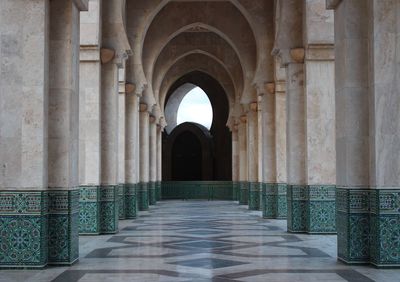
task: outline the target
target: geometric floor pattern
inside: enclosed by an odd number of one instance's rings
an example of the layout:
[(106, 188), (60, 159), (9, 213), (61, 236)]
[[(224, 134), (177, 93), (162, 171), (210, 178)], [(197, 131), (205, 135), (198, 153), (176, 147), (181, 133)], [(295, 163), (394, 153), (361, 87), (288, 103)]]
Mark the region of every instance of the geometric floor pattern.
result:
[(97, 236), (80, 236), (80, 260), (71, 267), (49, 267), (43, 270), (0, 270), (0, 281), (33, 281), (78, 282), (99, 281), (137, 281), (142, 282), (151, 281), (186, 282), (193, 281), (204, 282), (208, 281), (217, 282), (237, 281), (248, 282), (268, 281), (293, 282), (302, 281), (315, 282), (319, 281), (340, 282), (400, 281), (400, 270), (380, 270), (367, 266), (348, 266), (336, 261), (336, 235), (319, 235), (291, 234), (286, 232), (286, 221), (262, 219), (259, 211), (250, 211), (234, 202), (214, 201), (163, 201), (152, 207), (146, 212), (141, 212), (139, 219), (120, 221), (120, 231), (117, 235)]

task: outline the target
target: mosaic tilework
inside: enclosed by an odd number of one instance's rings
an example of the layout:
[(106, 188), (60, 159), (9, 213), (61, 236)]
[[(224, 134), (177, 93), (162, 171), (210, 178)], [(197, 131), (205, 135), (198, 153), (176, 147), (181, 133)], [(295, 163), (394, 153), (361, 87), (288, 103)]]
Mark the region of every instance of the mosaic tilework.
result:
[(152, 205), (156, 205), (157, 202), (156, 197), (156, 182), (149, 182), (148, 186), (149, 196), (149, 204)]
[(260, 210), (260, 193), (261, 183), (255, 182), (250, 182), (249, 185), (249, 201), (248, 199), (249, 210)]
[(239, 204), (242, 205), (248, 205), (248, 201), (249, 187), (249, 183), (245, 181), (241, 181), (239, 185), (239, 191), (240, 189), (239, 198)]
[(171, 199), (181, 199), (185, 200), (192, 199), (220, 200), (233, 200), (233, 189), (232, 182), (228, 181), (181, 181), (177, 182), (163, 182), (162, 187), (162, 200)]
[(48, 261), (48, 245), (47, 241), (48, 237), (48, 194), (44, 191), (32, 192), (26, 191), (22, 192), (14, 191), (5, 191), (0, 193), (0, 267), (45, 267)]
[(239, 201), (239, 193), (240, 183), (238, 182), (232, 182), (233, 192), (233, 201)]
[(287, 219), (287, 184), (280, 183), (276, 184), (267, 183), (263, 183), (262, 188), (262, 205), (261, 209), (263, 212), (263, 217), (273, 219)]
[(162, 183), (163, 182), (160, 181), (156, 182), (156, 199), (157, 201), (161, 201), (162, 197)]
[(133, 219), (137, 217), (138, 206), (137, 203), (137, 184), (125, 184), (125, 213), (126, 219)]
[(119, 184), (117, 188), (117, 192), (118, 210), (118, 215), (120, 220), (122, 220), (126, 218), (126, 214), (125, 197), (125, 184)]
[(99, 186), (81, 186), (79, 190), (80, 190), (79, 204), (79, 233), (82, 235), (93, 235), (100, 234), (100, 190)]
[(315, 186), (311, 185), (307, 186), (290, 185), (287, 192), (288, 214), (288, 231), (293, 232), (320, 233), (336, 233), (336, 207), (335, 186)]
[(369, 201), (370, 195), (370, 191), (366, 189), (353, 189), (337, 188), (336, 192), (337, 212), (337, 223), (338, 245), (338, 258), (343, 261), (349, 263), (368, 263), (370, 259), (370, 220), (369, 213), (370, 205)]
[(370, 246), (371, 263), (379, 267), (392, 266), (400, 266), (400, 189), (392, 189), (386, 190), (375, 190), (370, 192), (370, 204), (371, 216), (370, 214), (371, 225), (370, 229), (371, 235), (371, 248)]
[(64, 191), (49, 191), (48, 195), (49, 201), (49, 224), (48, 228), (49, 236), (48, 249), (49, 247), (48, 258), (48, 263), (58, 265), (62, 264), (69, 265), (75, 262), (79, 257), (79, 189)]
[(139, 211), (144, 211), (149, 209), (149, 202), (148, 183), (142, 183), (139, 183), (137, 188), (138, 206)]
[(117, 190), (117, 186), (109, 185), (105, 186), (101, 186), (100, 189), (100, 233), (107, 234), (112, 234), (118, 232), (118, 211)]

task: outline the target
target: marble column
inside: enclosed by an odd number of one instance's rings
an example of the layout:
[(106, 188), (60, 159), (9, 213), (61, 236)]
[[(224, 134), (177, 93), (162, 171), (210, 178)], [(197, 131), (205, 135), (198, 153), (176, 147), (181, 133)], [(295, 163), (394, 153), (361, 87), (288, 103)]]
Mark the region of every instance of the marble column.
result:
[(156, 187), (156, 199), (157, 201), (161, 201), (162, 197), (162, 132), (163, 130), (162, 125), (157, 125), (157, 149), (156, 158), (157, 168)]
[(240, 184), (239, 191), (240, 189), (239, 196), (239, 204), (244, 205), (248, 205), (248, 195), (249, 191), (248, 186), (248, 175), (247, 164), (248, 166), (247, 159), (248, 156), (247, 151), (247, 116), (243, 115), (240, 119), (240, 124), (238, 125), (239, 145), (239, 176)]
[(89, 5), (89, 11), (81, 13), (80, 29), (81, 33), (80, 40), (80, 65), (79, 74), (80, 78), (79, 83), (79, 180), (80, 194), (79, 205), (80, 209), (79, 224), (79, 234), (95, 235), (100, 233), (100, 195), (101, 173), (101, 87), (100, 36), (100, 8), (98, 4), (98, 0), (90, 0)]
[(287, 193), (288, 207), (287, 224), (289, 232), (306, 232), (307, 226), (307, 216), (306, 167), (306, 157), (305, 117), (304, 77), (304, 63), (293, 61), (287, 65), (287, 153), (287, 165), (288, 189)]
[(117, 190), (118, 210), (119, 219), (126, 219), (125, 202), (125, 189), (126, 191), (125, 182), (125, 156), (126, 152), (125, 147), (126, 137), (125, 139), (126, 131), (126, 94), (125, 71), (125, 67), (119, 69), (118, 74), (119, 85), (118, 108), (118, 186)]
[(399, 85), (400, 71), (398, 70), (399, 52), (400, 47), (397, 39), (400, 33), (400, 22), (399, 18), (400, 6), (398, 1), (352, 1), (344, 0), (332, 6), (335, 10), (336, 66), (336, 120), (337, 188), (338, 256), (340, 260), (349, 263), (371, 263), (379, 267), (400, 267), (400, 245), (398, 244), (400, 220), (400, 168), (398, 152), (400, 151), (400, 119), (399, 108), (400, 102)]
[(239, 138), (238, 125), (235, 124), (232, 129), (232, 174), (233, 194), (233, 200), (238, 202), (239, 198), (239, 183), (240, 179), (239, 174)]
[(139, 168), (137, 164), (139, 157), (137, 147), (139, 140), (138, 132), (139, 122), (138, 123), (139, 103), (140, 98), (134, 92), (130, 93), (127, 93), (126, 100), (126, 121), (125, 149), (125, 184), (125, 214), (127, 219), (132, 219), (137, 217), (137, 192)]
[(151, 205), (155, 205), (156, 203), (156, 191), (157, 169), (157, 127), (156, 120), (155, 116), (151, 115), (149, 119), (149, 175), (149, 184), (148, 188), (149, 192), (149, 204)]
[(260, 210), (260, 184), (258, 174), (258, 104), (259, 103), (255, 102), (250, 104), (250, 108), (247, 114), (247, 155), (248, 165), (247, 167), (248, 171), (249, 193), (248, 204), (250, 210)]
[(118, 230), (118, 206), (117, 197), (118, 175), (118, 117), (119, 119), (118, 110), (118, 66), (111, 61), (102, 65), (102, 85), (101, 104), (102, 108), (101, 121), (101, 169), (100, 206), (100, 233), (116, 233)]
[(149, 190), (148, 192), (149, 179), (149, 134), (150, 116), (147, 104), (141, 103), (140, 106), (140, 152), (140, 184), (138, 188), (138, 206), (140, 211), (148, 210), (149, 206)]
[(49, 61), (48, 140), (48, 160), (49, 212), (49, 227), (48, 232), (49, 240), (48, 251), (49, 264), (71, 264), (78, 260), (79, 254), (78, 230), (79, 222), (79, 182), (78, 178), (79, 164), (78, 160), (79, 128), (79, 38), (80, 31), (79, 18), (79, 9), (72, 0), (55, 0), (50, 2), (50, 41), (49, 48), (50, 52)]
[[(48, 186), (47, 173), (48, 154), (47, 149), (48, 118), (47, 114), (48, 96), (48, 48), (49, 40), (47, 32), (49, 25), (49, 1), (21, 1), (7, 0), (0, 3), (0, 35), (2, 39), (0, 52), (0, 61), (2, 72), (0, 79), (1, 102), (0, 107), (0, 200), (3, 204), (0, 214), (0, 230), (7, 230), (6, 234), (2, 235), (2, 254), (0, 258), (0, 267), (42, 267), (48, 264), (47, 238), (48, 214), (47, 204), (48, 199), (46, 190)], [(21, 250), (16, 250), (11, 244), (19, 238), (26, 238), (31, 242), (30, 246)], [(10, 11), (19, 11), (15, 13)]]

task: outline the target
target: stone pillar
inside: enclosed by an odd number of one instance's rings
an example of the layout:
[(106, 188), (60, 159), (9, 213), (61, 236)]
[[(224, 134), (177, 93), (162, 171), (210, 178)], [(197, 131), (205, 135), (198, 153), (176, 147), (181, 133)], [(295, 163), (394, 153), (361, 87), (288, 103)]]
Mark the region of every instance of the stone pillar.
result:
[(138, 205), (140, 211), (148, 210), (149, 206), (149, 190), (148, 192), (149, 179), (149, 133), (150, 117), (147, 104), (141, 103), (140, 106), (140, 185), (138, 189)]
[(305, 232), (307, 227), (307, 213), (306, 178), (306, 164), (305, 159), (306, 147), (305, 126), (304, 83), (304, 66), (303, 62), (292, 61), (287, 66), (287, 157), (288, 189), (287, 193), (288, 207), (287, 223), (289, 232)]
[(238, 202), (239, 198), (239, 183), (240, 179), (239, 170), (239, 138), (238, 125), (234, 124), (232, 131), (232, 173), (233, 193), (233, 200)]
[(148, 188), (149, 192), (149, 204), (151, 205), (155, 205), (156, 203), (156, 191), (157, 169), (157, 128), (156, 119), (155, 117), (151, 115), (149, 121), (150, 121), (149, 128), (149, 181), (150, 179)]
[(118, 206), (117, 197), (118, 175), (118, 117), (118, 67), (114, 62), (109, 62), (102, 65), (102, 89), (101, 104), (102, 108), (101, 129), (101, 164), (102, 168), (100, 194), (100, 229), (101, 233), (116, 233), (118, 230)]
[[(47, 32), (49, 25), (48, 21), (49, 11), (49, 1), (23, 1), (7, 0), (0, 3), (0, 35), (2, 39), (0, 51), (0, 63), (2, 67), (2, 74), (0, 78), (0, 90), (1, 94), (0, 113), (0, 200), (3, 204), (0, 214), (0, 230), (8, 230), (2, 237), (2, 249), (0, 259), (0, 266), (11, 267), (42, 267), (46, 265), (48, 260), (48, 235), (47, 230), (48, 222), (47, 167), (48, 157), (47, 146), (48, 118), (47, 114), (48, 96), (48, 48), (49, 40)], [(14, 241), (26, 239), (32, 242), (30, 246), (17, 249), (13, 245)]]
[(118, 184), (117, 193), (118, 209), (119, 219), (126, 219), (125, 202), (125, 146), (126, 138), (125, 140), (126, 130), (126, 93), (125, 72), (125, 68), (120, 68), (118, 72), (119, 87), (118, 106)]
[(137, 147), (139, 140), (138, 132), (139, 122), (139, 98), (134, 91), (127, 93), (126, 100), (126, 121), (125, 149), (125, 156), (126, 154), (125, 163), (125, 214), (127, 219), (132, 219), (137, 217), (137, 189), (139, 169), (137, 162), (139, 158)]
[(240, 123), (238, 127), (239, 143), (239, 173), (240, 187), (239, 200), (239, 204), (244, 205), (248, 205), (248, 195), (249, 191), (248, 186), (248, 180), (247, 159), (248, 155), (247, 154), (247, 116), (243, 115), (240, 119)]
[(78, 238), (79, 214), (79, 188), (78, 171), (79, 165), (78, 161), (79, 127), (79, 37), (80, 30), (79, 19), (79, 9), (72, 0), (55, 0), (50, 2), (50, 45), (49, 68), (48, 151), (49, 220), (49, 264), (73, 264), (79, 257), (79, 242)]
[(79, 178), (80, 194), (79, 205), (80, 209), (79, 224), (79, 234), (95, 235), (100, 233), (100, 195), (101, 173), (101, 80), (100, 43), (99, 39), (100, 29), (100, 8), (96, 0), (89, 1), (89, 11), (81, 13), (80, 59), (79, 102)]
[(250, 210), (260, 210), (260, 185), (258, 175), (258, 104), (259, 103), (255, 102), (250, 105), (250, 109), (247, 115), (247, 149), (248, 171), (249, 193), (248, 204)]
[(161, 201), (162, 197), (162, 133), (163, 129), (161, 125), (157, 125), (157, 157), (156, 155), (157, 161), (156, 159), (157, 166), (156, 195), (156, 199), (157, 201)]
[(400, 103), (399, 83), (400, 73), (398, 66), (399, 43), (400, 23), (399, 16), (400, 6), (398, 1), (352, 1), (344, 0), (332, 6), (335, 10), (336, 66), (336, 120), (337, 188), (338, 256), (340, 260), (349, 263), (371, 263), (379, 267), (398, 267), (400, 263), (400, 245), (398, 244), (400, 220), (400, 169), (398, 153), (400, 149), (399, 127), (400, 121), (399, 107)]

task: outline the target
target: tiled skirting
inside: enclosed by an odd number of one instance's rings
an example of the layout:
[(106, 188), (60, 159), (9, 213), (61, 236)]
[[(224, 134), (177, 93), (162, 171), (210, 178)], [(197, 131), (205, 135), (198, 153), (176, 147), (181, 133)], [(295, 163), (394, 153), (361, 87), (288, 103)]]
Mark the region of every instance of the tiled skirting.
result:
[(234, 181), (236, 182), (232, 182), (233, 192), (233, 201), (239, 201), (240, 186), (240, 182)]
[(119, 184), (117, 188), (117, 193), (118, 211), (118, 215), (120, 220), (122, 220), (126, 218), (126, 210), (125, 199), (126, 189), (125, 184)]
[(156, 199), (157, 201), (161, 201), (162, 197), (162, 183), (163, 182), (160, 181), (156, 182)]
[(124, 201), (125, 207), (125, 218), (128, 219), (135, 219), (137, 216), (138, 206), (137, 201), (138, 203), (137, 192), (137, 184), (125, 184), (125, 203)]
[(399, 267), (400, 263), (400, 189), (367, 189), (337, 188), (337, 210), (338, 232), (338, 255), (339, 259), (347, 263), (370, 263), (378, 267)]
[(240, 181), (239, 184), (239, 204), (242, 205), (248, 205), (249, 187), (249, 182), (244, 181)]
[(49, 203), (49, 223), (48, 230), (49, 234), (48, 251), (48, 263), (54, 265), (69, 265), (78, 260), (79, 256), (79, 189), (64, 191), (49, 191), (48, 195)]
[(260, 210), (260, 202), (261, 188), (262, 184), (258, 182), (250, 182), (249, 185), (249, 194), (248, 199), (249, 210)]
[(309, 185), (304, 186), (296, 185), (289, 185), (287, 189), (287, 200), (288, 208), (287, 223), (289, 232), (298, 232), (322, 234), (327, 233), (336, 233), (336, 220), (335, 211), (336, 209), (335, 186), (327, 185), (326, 186), (322, 185), (317, 186)]
[(262, 202), (261, 200), (262, 205), (261, 209), (263, 213), (263, 218), (276, 219), (287, 219), (287, 184), (281, 183), (263, 183), (262, 186)]
[(19, 268), (32, 267), (44, 267), (48, 264), (62, 264), (69, 265), (75, 262), (79, 258), (78, 233), (78, 204), (79, 190), (74, 190), (64, 191), (61, 190), (57, 191), (6, 191), (0, 192), (0, 267), (15, 267)]
[(233, 187), (232, 182), (228, 181), (178, 181), (176, 182), (162, 182), (162, 199), (185, 199), (183, 200), (192, 199), (222, 200), (227, 200), (232, 201), (234, 197), (233, 194)]
[(156, 205), (157, 201), (156, 196), (156, 182), (149, 182), (148, 186), (149, 196), (149, 204), (152, 205)]
[(144, 183), (142, 182), (138, 184), (137, 191), (138, 203), (138, 207), (139, 211), (145, 211), (149, 209), (149, 198), (148, 183)]
[(111, 234), (118, 232), (119, 207), (118, 203), (120, 199), (118, 194), (120, 191), (121, 186), (111, 185), (105, 186), (80, 186), (80, 192), (79, 203), (80, 207), (79, 218), (79, 234), (84, 235)]

